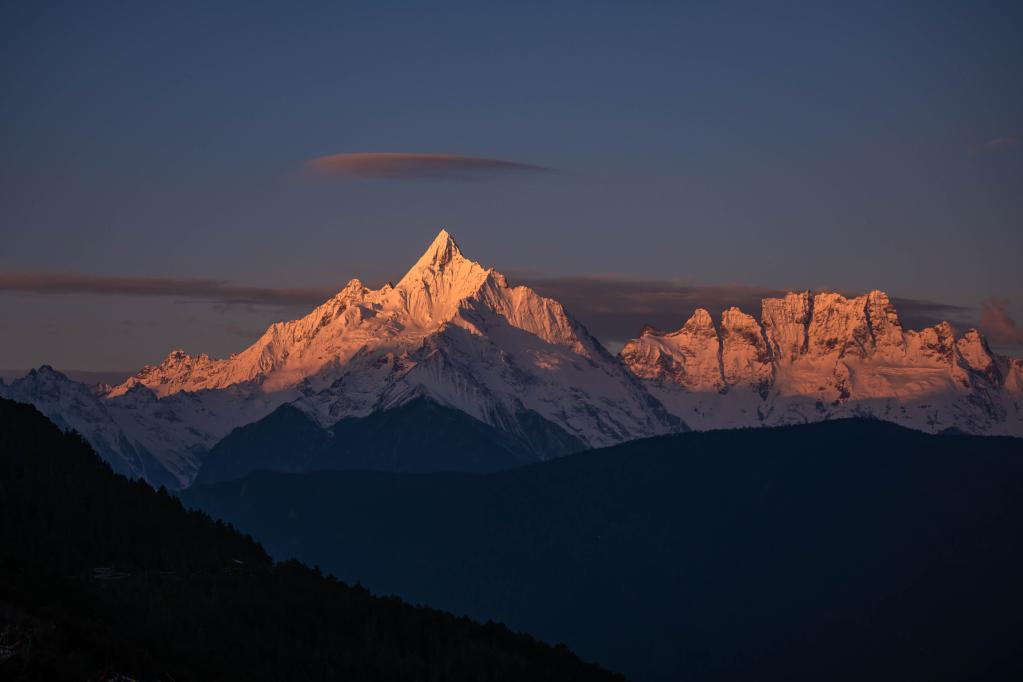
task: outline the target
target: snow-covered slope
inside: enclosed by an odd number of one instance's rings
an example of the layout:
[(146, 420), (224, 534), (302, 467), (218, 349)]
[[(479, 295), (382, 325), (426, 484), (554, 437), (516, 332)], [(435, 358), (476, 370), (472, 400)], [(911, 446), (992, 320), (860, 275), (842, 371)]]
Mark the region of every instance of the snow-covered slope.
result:
[(278, 404), (234, 389), (217, 392), (181, 393), (159, 401), (152, 391), (140, 385), (114, 397), (107, 397), (109, 386), (91, 386), (75, 381), (48, 366), (43, 366), (8, 384), (0, 383), (0, 397), (32, 404), (61, 428), (78, 431), (117, 472), (174, 489), (187, 485), (194, 477), (204, 453), (230, 431), (238, 421), (258, 419)]
[(905, 331), (886, 293), (875, 291), (850, 299), (835, 293), (789, 293), (785, 297), (763, 299), (760, 322), (734, 307), (723, 312), (719, 328), (715, 328), (707, 310), (698, 310), (678, 332), (659, 333), (649, 329), (625, 345), (619, 357), (669, 410), (697, 429), (802, 422), (852, 415), (871, 416), (934, 432), (952, 428), (972, 433), (1023, 435), (1023, 361), (993, 354), (981, 334), (972, 328), (957, 339), (947, 322), (921, 331)]
[(71, 380), (49, 366), (44, 365), (27, 373), (24, 377), (15, 380), (9, 385), (0, 382), (0, 397), (32, 404), (62, 429), (79, 431), (112, 466), (116, 472), (134, 476), (152, 475), (145, 459), (145, 454), (127, 440), (124, 432), (111, 416), (106, 406), (88, 386)]
[[(423, 255), (398, 283), (371, 290), (356, 279), (302, 319), (272, 324), (254, 344), (225, 360), (173, 351), (159, 366), (147, 366), (125, 382), (91, 398), (88, 415), (68, 419), (80, 406), (56, 406), (49, 412), (90, 437), (100, 423), (133, 447), (145, 447), (182, 486), (193, 479), (202, 454), (235, 427), (261, 419), (286, 402), (313, 416), (324, 429), (347, 417), (361, 417), (423, 398), (463, 412), (524, 442), (537, 460), (562, 453), (567, 448), (603, 446), (639, 437), (686, 428), (663, 408), (632, 375), (555, 302), (523, 286), (511, 287), (501, 274), (466, 258), (448, 233), (442, 230)], [(23, 399), (39, 404), (30, 391), (19, 391)], [(89, 392), (80, 384), (66, 393)]]
[(442, 230), (420, 259), (397, 284), (370, 290), (354, 279), (335, 296), (299, 320), (274, 324), (252, 346), (227, 359), (217, 360), (175, 351), (159, 367), (148, 367), (108, 393), (108, 399), (123, 395), (140, 384), (162, 399), (176, 394), (240, 386), (249, 392), (285, 396), (281, 401), (295, 402), (327, 426), (346, 416), (362, 416), (422, 396), (465, 412), (489, 424), (514, 430), (517, 413), (534, 412), (592, 447), (672, 429), (677, 425), (615, 359), (555, 302), (523, 286), (511, 287), (501, 274), (464, 257), (449, 234)]

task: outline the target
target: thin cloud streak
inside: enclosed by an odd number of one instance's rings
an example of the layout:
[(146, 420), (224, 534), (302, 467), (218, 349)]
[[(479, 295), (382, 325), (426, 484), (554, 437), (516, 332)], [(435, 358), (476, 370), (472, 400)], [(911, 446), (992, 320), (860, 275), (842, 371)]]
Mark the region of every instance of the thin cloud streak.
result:
[(208, 300), (223, 304), (292, 305), (318, 305), (336, 292), (320, 288), (275, 288), (235, 286), (224, 280), (208, 279), (104, 276), (70, 273), (0, 273), (0, 291), (42, 294), (88, 294), (106, 296), (145, 296)]
[(598, 338), (620, 342), (637, 336), (643, 327), (649, 325), (661, 330), (672, 330), (680, 328), (696, 308), (703, 307), (717, 313), (733, 304), (758, 317), (761, 298), (785, 294), (781, 290), (735, 285), (701, 285), (668, 280), (639, 280), (615, 277), (594, 276), (550, 278), (524, 278), (523, 283), (545, 296), (557, 299)]
[[(543, 295), (558, 300), (597, 337), (612, 344), (635, 337), (646, 324), (662, 330), (675, 330), (682, 326), (696, 308), (708, 308), (716, 318), (725, 308), (736, 306), (759, 319), (762, 298), (783, 296), (787, 290), (741, 285), (706, 285), (667, 280), (644, 280), (605, 276), (547, 278), (541, 277), (512, 277)], [(0, 291), (50, 295), (86, 294), (106, 296), (141, 296), (211, 301), (216, 310), (225, 314), (239, 306), (304, 306), (311, 309), (334, 295), (336, 290), (321, 288), (278, 288), (237, 286), (223, 280), (207, 279), (101, 276), (69, 273), (0, 273)], [(967, 308), (938, 302), (914, 299), (895, 299), (894, 303), (906, 328), (919, 329), (947, 319), (960, 329), (969, 326)], [(994, 300), (985, 306), (986, 323), (994, 342), (1019, 343), (1007, 340), (1023, 334), (1004, 313), (1004, 303)]]
[(553, 172), (549, 168), (525, 163), (489, 158), (440, 154), (372, 152), (368, 153), (344, 153), (325, 156), (310, 160), (305, 165), (306, 172), (313, 177), (348, 179), (393, 180), (473, 180), (492, 178), (498, 175)]
[[(696, 308), (707, 308), (717, 322), (722, 311), (734, 305), (759, 320), (763, 298), (783, 296), (788, 290), (742, 285), (706, 285), (667, 280), (635, 280), (626, 278), (602, 276), (541, 278), (521, 277), (522, 282), (544, 295), (558, 300), (596, 336), (612, 345), (636, 337), (644, 326), (649, 325), (662, 330), (675, 330), (681, 327)], [(913, 299), (892, 299), (905, 328), (919, 329), (947, 320), (957, 327), (966, 327), (969, 308), (932, 301)]]

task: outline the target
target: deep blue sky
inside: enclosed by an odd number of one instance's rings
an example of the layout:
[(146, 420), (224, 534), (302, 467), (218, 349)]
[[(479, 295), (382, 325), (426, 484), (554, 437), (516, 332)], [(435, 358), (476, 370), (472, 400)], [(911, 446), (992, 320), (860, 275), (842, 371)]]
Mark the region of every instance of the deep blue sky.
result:
[[(891, 295), (965, 306), (960, 318), (978, 318), (980, 303), (993, 296), (1007, 300), (1008, 315), (1023, 319), (1023, 4), (971, 2), (590, 3), (572, 3), (189, 3), (4, 3), (0, 18), (0, 272), (214, 278), (252, 286), (338, 288), (355, 275), (372, 284), (399, 277), (444, 225), (475, 260), (524, 275), (600, 275), (772, 288), (886, 289)], [(0, 292), (0, 367), (132, 368), (158, 360), (172, 347), (223, 354), (242, 348), (266, 322), (302, 312), (156, 297)], [(302, 164), (321, 155), (363, 151), (425, 152), (489, 157), (551, 167), (560, 173), (510, 175), (474, 181), (309, 179)]]

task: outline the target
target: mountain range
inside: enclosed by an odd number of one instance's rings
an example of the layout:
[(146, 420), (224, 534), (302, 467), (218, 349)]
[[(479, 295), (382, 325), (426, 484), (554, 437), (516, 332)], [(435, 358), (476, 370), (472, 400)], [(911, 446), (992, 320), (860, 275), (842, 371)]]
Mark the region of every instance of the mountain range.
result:
[(764, 302), (760, 321), (734, 308), (725, 311), (716, 329), (708, 312), (700, 309), (678, 332), (646, 330), (615, 358), (561, 305), (465, 257), (451, 236), (443, 230), (400, 281), (372, 290), (356, 280), (301, 319), (273, 324), (251, 346), (223, 360), (174, 350), (158, 366), (147, 366), (119, 385), (87, 386), (43, 365), (9, 384), (0, 383), (0, 396), (32, 404), (63, 428), (78, 430), (117, 471), (177, 490), (200, 478), (207, 481), (234, 478), (255, 469), (375, 468), (408, 471), (448, 469), (490, 471), (639, 438), (696, 429), (799, 423), (852, 415), (876, 417), (931, 432), (952, 431), (1023, 436), (1023, 362), (994, 354), (976, 329), (957, 337), (947, 322), (918, 332), (904, 330), (886, 295), (879, 291), (851, 299), (832, 293), (794, 293)]

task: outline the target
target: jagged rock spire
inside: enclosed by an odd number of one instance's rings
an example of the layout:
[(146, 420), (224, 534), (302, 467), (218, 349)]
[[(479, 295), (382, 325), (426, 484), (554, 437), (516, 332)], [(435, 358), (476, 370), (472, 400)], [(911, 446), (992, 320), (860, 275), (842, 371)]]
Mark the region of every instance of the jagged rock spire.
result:
[(905, 330), (888, 295), (876, 289), (864, 295), (850, 298), (836, 292), (800, 292), (763, 300), (761, 322), (733, 307), (723, 312), (720, 331), (716, 334), (708, 314), (699, 310), (680, 330), (666, 333), (646, 332), (624, 344), (620, 356), (636, 377), (649, 381), (650, 390), (679, 416), (698, 428), (746, 426), (868, 415), (935, 432), (952, 427), (978, 433), (1022, 434), (1023, 422), (1017, 403), (1023, 382), (1023, 362), (993, 354), (980, 332), (968, 330), (958, 338), (947, 321), (919, 331)]

